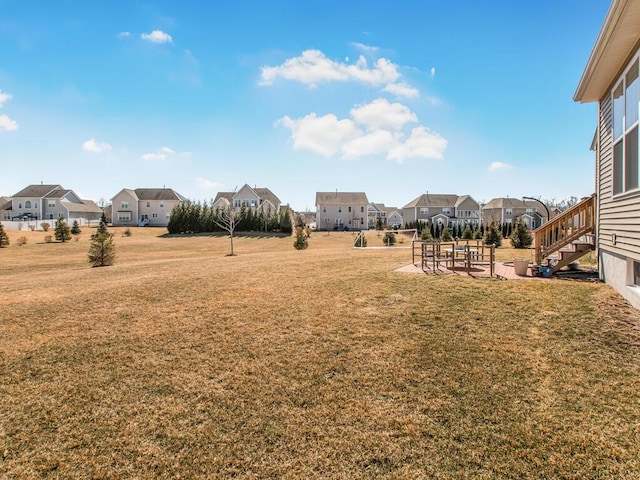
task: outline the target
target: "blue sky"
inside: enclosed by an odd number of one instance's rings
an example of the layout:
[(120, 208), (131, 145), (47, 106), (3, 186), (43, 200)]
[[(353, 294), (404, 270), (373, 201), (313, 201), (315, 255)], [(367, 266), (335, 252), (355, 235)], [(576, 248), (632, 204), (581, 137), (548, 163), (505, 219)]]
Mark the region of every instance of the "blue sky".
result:
[(594, 157), (589, 148), (596, 124), (596, 105), (574, 104), (572, 97), (608, 7), (607, 0), (501, 1), (330, 1), (210, 2), (136, 1), (116, 2), (0, 0), (0, 195), (11, 195), (31, 183), (58, 183), (96, 201), (113, 197), (121, 188), (170, 187), (191, 199), (204, 200), (247, 183), (270, 189), (297, 210), (314, 209), (315, 191), (366, 191), (370, 201), (401, 207), (423, 192), (469, 194), (480, 201), (502, 196), (534, 196), (548, 199), (587, 195), (594, 191)]

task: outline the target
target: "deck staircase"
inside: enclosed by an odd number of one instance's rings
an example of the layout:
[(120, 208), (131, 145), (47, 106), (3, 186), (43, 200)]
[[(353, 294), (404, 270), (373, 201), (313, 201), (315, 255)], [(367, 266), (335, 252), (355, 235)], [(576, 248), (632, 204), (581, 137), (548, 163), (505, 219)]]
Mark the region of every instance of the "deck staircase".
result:
[(535, 249), (535, 261), (537, 265), (551, 267), (554, 274), (561, 268), (580, 258), (587, 252), (595, 249), (595, 222), (596, 198), (595, 194), (583, 200), (543, 225), (533, 232)]

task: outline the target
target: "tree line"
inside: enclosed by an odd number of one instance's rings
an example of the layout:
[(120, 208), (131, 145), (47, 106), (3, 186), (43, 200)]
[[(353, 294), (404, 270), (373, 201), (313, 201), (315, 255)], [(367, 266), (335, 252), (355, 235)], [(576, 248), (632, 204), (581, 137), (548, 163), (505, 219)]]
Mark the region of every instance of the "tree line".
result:
[[(213, 206), (212, 202), (188, 201), (177, 205), (172, 209), (167, 227), (169, 234), (204, 233), (229, 231), (222, 226), (227, 212), (225, 208)], [(284, 207), (274, 212), (271, 208), (265, 209), (242, 206), (237, 213), (234, 230), (244, 232), (263, 232), (292, 234), (292, 219), (289, 207)]]

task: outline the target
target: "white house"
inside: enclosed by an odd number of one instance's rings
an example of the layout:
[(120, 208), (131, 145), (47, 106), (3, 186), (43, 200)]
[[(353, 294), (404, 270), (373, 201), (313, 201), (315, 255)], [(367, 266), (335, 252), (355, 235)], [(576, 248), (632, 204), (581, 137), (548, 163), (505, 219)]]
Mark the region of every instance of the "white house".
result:
[(115, 226), (167, 226), (171, 212), (174, 207), (182, 202), (187, 201), (184, 197), (172, 189), (168, 188), (139, 188), (134, 190), (124, 188), (111, 199), (112, 205), (112, 224)]

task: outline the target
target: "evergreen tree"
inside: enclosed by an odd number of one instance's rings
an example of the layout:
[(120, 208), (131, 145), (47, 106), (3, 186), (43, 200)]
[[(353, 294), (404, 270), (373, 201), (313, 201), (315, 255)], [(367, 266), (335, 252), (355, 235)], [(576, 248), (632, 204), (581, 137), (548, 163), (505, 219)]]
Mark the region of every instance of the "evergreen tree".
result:
[(81, 232), (81, 230), (77, 221), (78, 220), (74, 220), (71, 228), (70, 233), (73, 235), (79, 235)]
[(461, 235), (462, 239), (473, 239), (473, 232), (469, 224), (467, 224), (464, 229), (464, 230)]
[(299, 250), (303, 250), (307, 248), (308, 246), (308, 242), (306, 234), (303, 227), (297, 227), (296, 230), (296, 236), (293, 244), (296, 249)]
[(484, 242), (487, 246), (493, 244), (497, 247), (500, 247), (502, 244), (502, 236), (499, 229), (497, 224), (493, 221), (487, 228), (485, 233)]
[(533, 238), (528, 228), (518, 219), (516, 222), (515, 227), (510, 237), (511, 242), (513, 247), (517, 249), (522, 249), (529, 248), (533, 242)]
[(0, 248), (6, 247), (9, 246), (10, 242), (7, 234), (5, 231), (3, 226), (1, 222), (0, 223)]
[(115, 244), (113, 239), (113, 235), (106, 230), (106, 220), (104, 223), (105, 227), (103, 231), (99, 229), (95, 234), (91, 236), (91, 242), (88, 254), (88, 259), (90, 264), (95, 267), (106, 266), (112, 265), (115, 257)]
[(56, 221), (54, 232), (54, 235), (57, 240), (63, 243), (71, 239), (71, 235), (70, 228), (62, 217), (59, 217)]
[(383, 237), (383, 243), (388, 246), (393, 246), (396, 242), (396, 237), (394, 233), (389, 231), (388, 230)]
[(473, 234), (473, 239), (477, 239), (479, 240), (483, 238), (483, 236), (482, 232), (480, 228), (479, 228), (475, 230)]
[(376, 230), (382, 230), (383, 228), (383, 223), (381, 217), (377, 217), (376, 222), (376, 227), (375, 225)]
[(280, 229), (282, 233), (292, 233), (292, 225), (291, 218), (288, 207), (283, 208), (284, 212), (282, 215), (280, 223)]
[(426, 242), (427, 241), (432, 241), (433, 239), (433, 237), (430, 230), (427, 226), (424, 226), (421, 232), (421, 240)]
[(98, 226), (97, 231), (96, 233), (105, 234), (108, 232), (107, 229), (107, 223), (105, 213), (103, 212)]
[(453, 236), (452, 236), (448, 226), (444, 225), (440, 236), (441, 240), (446, 242), (451, 241), (453, 240)]

